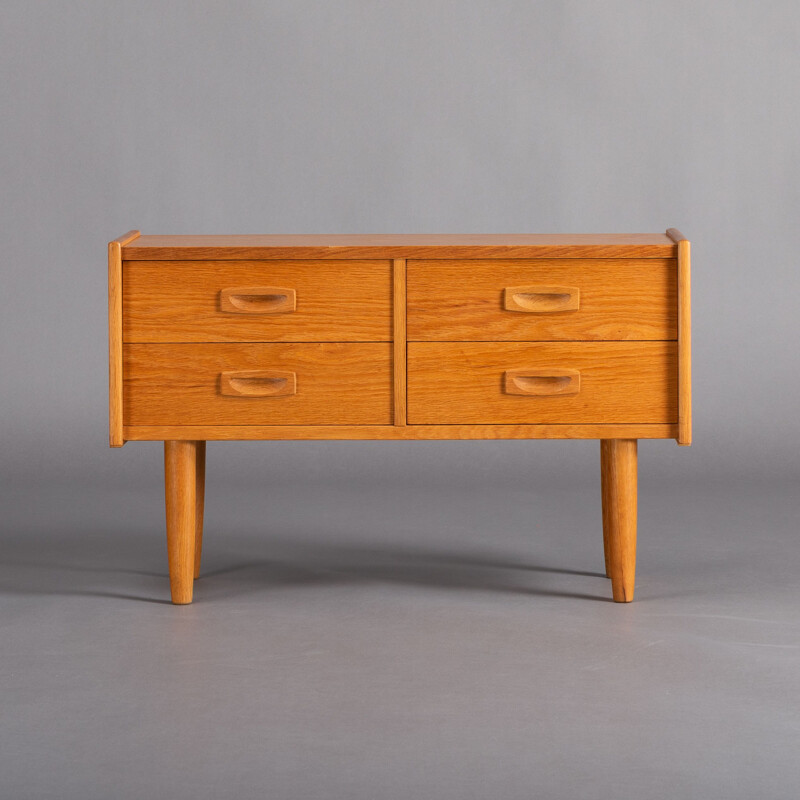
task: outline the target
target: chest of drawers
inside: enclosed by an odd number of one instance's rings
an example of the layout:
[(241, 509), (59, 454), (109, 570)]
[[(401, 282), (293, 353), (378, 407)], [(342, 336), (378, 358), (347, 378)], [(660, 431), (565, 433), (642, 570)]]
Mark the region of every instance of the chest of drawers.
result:
[(690, 243), (674, 228), (663, 234), (602, 235), (142, 236), (135, 230), (109, 243), (110, 445), (116, 448), (131, 440), (164, 440), (168, 560), (173, 603), (190, 603), (201, 557), (206, 442), (211, 440), (340, 439), (373, 440), (440, 439), (597, 439), (601, 441), (602, 520), (606, 570), (616, 602), (633, 599), (637, 520), (637, 443), (640, 438), (671, 438), (686, 446), (691, 442)]

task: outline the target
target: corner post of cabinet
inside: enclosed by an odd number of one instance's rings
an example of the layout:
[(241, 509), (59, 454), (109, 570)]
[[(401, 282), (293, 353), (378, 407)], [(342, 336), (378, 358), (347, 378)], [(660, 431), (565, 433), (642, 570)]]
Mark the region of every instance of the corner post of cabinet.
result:
[(404, 427), (407, 423), (407, 285), (407, 264), (406, 259), (393, 259), (393, 402), (393, 418), (394, 426)]
[(691, 445), (692, 439), (691, 365), (691, 288), (690, 243), (676, 228), (670, 228), (665, 232), (676, 243), (677, 249), (678, 324), (678, 431), (677, 444), (684, 446)]
[(123, 435), (123, 352), (122, 343), (123, 339), (122, 326), (122, 247), (137, 238), (141, 233), (137, 230), (133, 230), (108, 243), (108, 313), (109, 335), (109, 443), (111, 447), (122, 447), (125, 442)]

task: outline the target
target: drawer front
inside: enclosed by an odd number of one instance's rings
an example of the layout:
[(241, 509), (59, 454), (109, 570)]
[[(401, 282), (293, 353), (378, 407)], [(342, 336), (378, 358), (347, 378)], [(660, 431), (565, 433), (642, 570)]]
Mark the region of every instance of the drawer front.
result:
[(673, 259), (493, 259), (489, 260), (409, 260), (408, 265), (408, 336), (409, 340), (430, 341), (642, 340), (668, 340), (677, 338), (677, 267)]
[(123, 348), (124, 385), (123, 389), (124, 421), (126, 425), (368, 425), (392, 424), (392, 402), (391, 345), (387, 343), (344, 344), (340, 343), (300, 344), (126, 344)]
[(392, 336), (392, 279), (391, 262), (387, 260), (293, 261), (125, 261), (123, 267), (123, 340), (127, 342), (301, 341), (389, 341)]
[(534, 343), (412, 343), (408, 347), (408, 424), (412, 424), (672, 423), (677, 420), (677, 344), (670, 342)]

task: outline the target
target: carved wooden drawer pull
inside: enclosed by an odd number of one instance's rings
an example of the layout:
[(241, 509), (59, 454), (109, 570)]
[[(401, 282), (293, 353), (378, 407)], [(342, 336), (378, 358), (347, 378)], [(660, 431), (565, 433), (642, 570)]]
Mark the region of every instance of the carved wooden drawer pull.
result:
[(542, 286), (522, 286), (518, 287), (507, 287), (504, 291), (504, 309), (510, 311), (533, 313), (557, 313), (578, 310), (580, 305), (580, 289), (572, 287)]
[(506, 394), (535, 396), (561, 396), (578, 394), (580, 390), (580, 372), (576, 370), (563, 369), (555, 370), (535, 370), (517, 369), (504, 372), (504, 385)]
[(220, 390), (222, 395), (238, 397), (278, 397), (296, 395), (296, 373), (270, 370), (249, 370), (247, 371), (234, 371), (222, 372), (220, 376)]
[(296, 311), (296, 291), (292, 289), (269, 287), (233, 287), (220, 290), (220, 309), (225, 312), (245, 314), (278, 314)]

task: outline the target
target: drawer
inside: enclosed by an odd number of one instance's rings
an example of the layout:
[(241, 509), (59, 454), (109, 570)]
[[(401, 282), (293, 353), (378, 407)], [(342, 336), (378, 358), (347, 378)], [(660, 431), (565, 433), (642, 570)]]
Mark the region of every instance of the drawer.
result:
[(123, 341), (130, 342), (291, 341), (389, 341), (392, 336), (392, 279), (391, 262), (387, 260), (277, 260), (273, 261), (125, 261), (123, 267)]
[(124, 384), (123, 389), (124, 419), (125, 425), (379, 425), (392, 423), (391, 345), (387, 343), (305, 343), (301, 344), (124, 344), (123, 349)]
[(668, 340), (677, 338), (677, 267), (673, 259), (568, 259), (412, 260), (408, 261), (408, 339), (424, 341)]
[(408, 343), (408, 424), (674, 423), (677, 419), (677, 343), (668, 342), (500, 343)]

